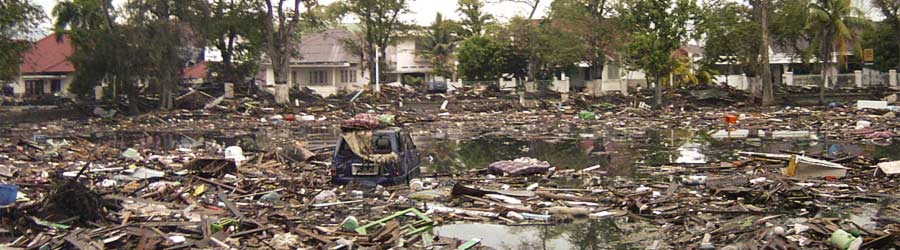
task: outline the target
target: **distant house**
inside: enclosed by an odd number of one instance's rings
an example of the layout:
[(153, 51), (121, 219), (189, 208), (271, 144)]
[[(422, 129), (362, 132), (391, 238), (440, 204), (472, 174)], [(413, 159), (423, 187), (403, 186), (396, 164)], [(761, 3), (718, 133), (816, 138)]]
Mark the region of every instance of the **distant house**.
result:
[[(353, 89), (364, 85), (367, 81), (364, 77), (361, 57), (346, 48), (345, 43), (346, 39), (353, 39), (353, 33), (344, 29), (338, 28), (304, 36), (299, 43), (298, 55), (290, 60), (288, 78), (288, 82), (292, 88), (307, 87), (314, 90), (320, 94), (327, 96), (341, 89)], [(265, 85), (275, 85), (274, 72), (271, 63), (263, 63), (262, 68), (265, 73)]]
[(50, 35), (39, 40), (27, 51), (24, 54), (23, 62), (18, 69), (20, 73), (13, 84), (13, 94), (17, 96), (24, 97), (59, 94), (64, 94), (68, 93), (68, 89), (74, 77), (75, 67), (67, 58), (73, 54), (73, 48), (69, 36), (63, 36), (58, 40), (56, 35)]
[(432, 67), (429, 61), (418, 54), (418, 51), (422, 49), (418, 47), (415, 39), (400, 39), (396, 44), (391, 46), (386, 49), (387, 54), (386, 59), (393, 68), (387, 73), (390, 80), (403, 82), (406, 76), (418, 78), (424, 81), (431, 81), (433, 78), (432, 71)]
[(182, 82), (188, 84), (200, 84), (204, 83), (208, 81), (208, 61), (200, 61), (184, 69), (182, 75)]

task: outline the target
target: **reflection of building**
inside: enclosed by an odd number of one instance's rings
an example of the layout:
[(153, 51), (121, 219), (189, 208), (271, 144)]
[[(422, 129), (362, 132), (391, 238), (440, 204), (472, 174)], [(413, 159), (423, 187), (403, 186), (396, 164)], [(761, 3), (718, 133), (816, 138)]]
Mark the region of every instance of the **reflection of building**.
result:
[(71, 40), (68, 36), (57, 37), (56, 35), (49, 35), (36, 42), (29, 50), (24, 53), (23, 61), (19, 68), (19, 76), (12, 85), (13, 94), (17, 96), (34, 96), (49, 95), (59, 93), (63, 94), (68, 93), (68, 88), (74, 77), (75, 68), (72, 63), (68, 61), (68, 57), (72, 55), (73, 51)]

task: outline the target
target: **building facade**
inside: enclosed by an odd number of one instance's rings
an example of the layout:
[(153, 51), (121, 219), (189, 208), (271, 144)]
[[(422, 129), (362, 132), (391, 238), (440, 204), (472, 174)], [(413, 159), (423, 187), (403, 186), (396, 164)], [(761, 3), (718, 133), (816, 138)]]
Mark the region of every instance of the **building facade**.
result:
[(12, 94), (18, 97), (37, 97), (45, 95), (68, 95), (68, 90), (74, 78), (75, 67), (72, 63), (68, 61), (68, 57), (72, 55), (73, 49), (70, 38), (67, 36), (58, 37), (55, 35), (50, 35), (39, 40), (27, 51), (23, 55), (23, 62), (19, 67), (19, 76), (11, 83)]

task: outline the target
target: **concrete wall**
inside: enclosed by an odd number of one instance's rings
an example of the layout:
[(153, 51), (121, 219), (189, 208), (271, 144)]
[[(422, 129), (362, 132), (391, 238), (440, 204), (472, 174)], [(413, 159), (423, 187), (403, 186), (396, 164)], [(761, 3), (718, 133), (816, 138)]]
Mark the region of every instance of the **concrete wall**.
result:
[(397, 43), (395, 49), (386, 51), (387, 54), (394, 50), (394, 55), (389, 55), (387, 60), (393, 60), (395, 68), (394, 70), (399, 73), (426, 73), (431, 72), (432, 69), (430, 63), (416, 54), (415, 40), (404, 40)]
[[(358, 89), (364, 87), (367, 81), (364, 71), (357, 65), (351, 65), (349, 66), (308, 67), (290, 67), (288, 74), (288, 83), (292, 88), (307, 87), (326, 97), (343, 89), (349, 90)], [(264, 66), (266, 78), (265, 82), (267, 86), (274, 85), (274, 72), (271, 67)], [(312, 84), (311, 79), (312, 72), (324, 72), (325, 83)], [(342, 70), (354, 70), (356, 80), (345, 81), (341, 78), (342, 74)]]
[(743, 75), (717, 75), (713, 76), (713, 81), (716, 83), (727, 83), (727, 85), (735, 88), (741, 90), (749, 90), (750, 84), (746, 76), (742, 74)]
[(74, 75), (70, 74), (68, 75), (36, 75), (32, 76), (28, 75), (16, 78), (16, 80), (13, 84), (13, 94), (17, 96), (24, 96), (26, 93), (26, 81), (43, 81), (43, 94), (48, 95), (55, 94), (52, 91), (52, 82), (55, 80), (60, 80), (61, 86), (60, 93), (63, 95), (68, 95), (70, 86), (74, 79)]

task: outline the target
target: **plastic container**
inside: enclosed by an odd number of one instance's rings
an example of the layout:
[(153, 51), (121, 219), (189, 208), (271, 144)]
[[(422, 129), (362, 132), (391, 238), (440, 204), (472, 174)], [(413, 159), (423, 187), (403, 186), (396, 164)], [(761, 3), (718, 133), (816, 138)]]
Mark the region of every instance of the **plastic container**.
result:
[(724, 116), (725, 122), (726, 124), (733, 125), (737, 123), (738, 117), (732, 114), (727, 114)]
[(0, 184), (0, 205), (4, 206), (10, 204), (15, 203), (18, 191), (18, 186), (9, 184)]

